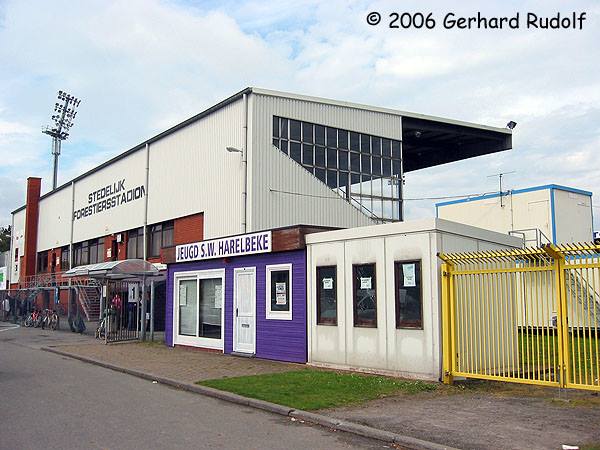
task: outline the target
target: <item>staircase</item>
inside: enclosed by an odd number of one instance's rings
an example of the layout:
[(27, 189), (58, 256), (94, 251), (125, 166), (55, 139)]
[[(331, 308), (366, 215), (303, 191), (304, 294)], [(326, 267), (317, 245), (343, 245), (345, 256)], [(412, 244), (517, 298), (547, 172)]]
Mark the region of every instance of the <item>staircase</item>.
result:
[(94, 281), (90, 280), (85, 284), (79, 284), (75, 285), (77, 293), (77, 298), (80, 305), (88, 322), (95, 322), (99, 321), (100, 313), (101, 285)]
[[(568, 277), (570, 282), (566, 287), (570, 297), (576, 299), (577, 303), (581, 306), (582, 311), (579, 311), (576, 305), (573, 305), (576, 314), (580, 312), (582, 316), (578, 320), (587, 326), (596, 327), (600, 327), (600, 318), (596, 311), (600, 311), (600, 295), (596, 290), (583, 275), (583, 272), (579, 272), (571, 270)], [(586, 324), (584, 319), (587, 317), (590, 323)]]

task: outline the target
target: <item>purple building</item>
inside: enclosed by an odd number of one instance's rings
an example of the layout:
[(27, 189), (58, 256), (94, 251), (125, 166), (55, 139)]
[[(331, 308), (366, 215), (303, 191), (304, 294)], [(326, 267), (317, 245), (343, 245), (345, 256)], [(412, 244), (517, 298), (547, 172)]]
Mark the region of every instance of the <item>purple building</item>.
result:
[(323, 230), (310, 227), (294, 227), (254, 233), (177, 246), (168, 255), (167, 293), (165, 334), (167, 345), (191, 346), (223, 351), (224, 353), (247, 354), (261, 358), (303, 363), (307, 361), (306, 256), (304, 237), (307, 233)]

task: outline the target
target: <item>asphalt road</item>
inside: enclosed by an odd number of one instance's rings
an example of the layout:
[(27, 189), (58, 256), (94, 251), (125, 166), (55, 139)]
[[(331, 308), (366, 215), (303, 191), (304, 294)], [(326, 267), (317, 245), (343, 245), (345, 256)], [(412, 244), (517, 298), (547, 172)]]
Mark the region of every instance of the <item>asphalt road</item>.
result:
[[(77, 448), (120, 449), (169, 449), (184, 448), (213, 449), (314, 449), (385, 448), (382, 443), (298, 422), (265, 412), (178, 390), (39, 350), (43, 335), (25, 330), (9, 330), (4, 323), (0, 323), (0, 449), (73, 449)], [(48, 340), (53, 338), (49, 331)]]

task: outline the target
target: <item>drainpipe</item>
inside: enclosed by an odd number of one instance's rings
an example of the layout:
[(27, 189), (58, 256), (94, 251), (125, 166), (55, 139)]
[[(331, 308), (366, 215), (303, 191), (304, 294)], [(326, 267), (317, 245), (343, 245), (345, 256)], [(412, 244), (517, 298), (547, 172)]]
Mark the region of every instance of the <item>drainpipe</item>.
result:
[[(74, 219), (75, 197), (75, 183), (73, 180), (71, 183), (72, 198), (71, 201), (71, 220), (69, 250), (69, 269), (73, 268), (73, 247), (74, 225)], [(67, 315), (68, 319), (72, 317), (73, 301), (72, 283), (72, 279), (73, 278), (69, 277), (68, 286), (68, 310)]]
[(243, 126), (244, 142), (242, 155), (243, 177), (243, 190), (242, 195), (243, 199), (242, 212), (242, 233), (247, 233), (247, 164), (248, 135), (248, 99), (247, 94), (243, 94), (243, 101), (244, 113)]
[(155, 299), (155, 284), (154, 280), (152, 280), (150, 286), (150, 340), (154, 342), (154, 319)]
[[(147, 261), (147, 253), (148, 241), (147, 237), (148, 211), (148, 199), (149, 193), (148, 189), (149, 179), (149, 145), (147, 142), (145, 147), (146, 153), (145, 179), (146, 191), (144, 205), (144, 210), (143, 233), (144, 238), (143, 257), (144, 261)], [(145, 342), (146, 336), (146, 300), (145, 296), (146, 286), (146, 278), (144, 274), (142, 284), (141, 301), (141, 340)]]

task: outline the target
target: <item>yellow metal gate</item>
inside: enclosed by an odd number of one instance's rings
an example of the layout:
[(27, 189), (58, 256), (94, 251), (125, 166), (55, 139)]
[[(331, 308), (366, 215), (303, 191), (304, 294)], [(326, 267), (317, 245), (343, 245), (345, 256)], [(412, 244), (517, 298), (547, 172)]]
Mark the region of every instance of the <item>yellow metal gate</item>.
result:
[(455, 376), (543, 385), (600, 390), (599, 329), (600, 325), (600, 247), (592, 243), (534, 248), (449, 254), (442, 254), (442, 292), (444, 381), (450, 384)]

